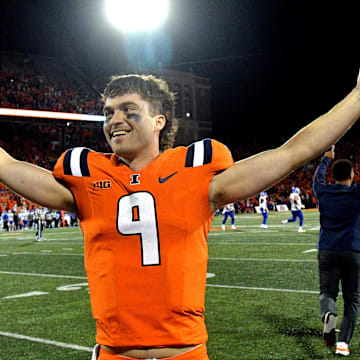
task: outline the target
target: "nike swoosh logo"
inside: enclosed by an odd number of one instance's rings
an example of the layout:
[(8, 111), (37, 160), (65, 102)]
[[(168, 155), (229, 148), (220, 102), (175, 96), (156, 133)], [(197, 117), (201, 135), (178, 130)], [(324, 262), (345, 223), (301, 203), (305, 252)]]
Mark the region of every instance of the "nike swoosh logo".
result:
[(165, 182), (178, 173), (177, 171), (164, 178), (160, 177), (159, 178), (159, 183), (163, 183)]

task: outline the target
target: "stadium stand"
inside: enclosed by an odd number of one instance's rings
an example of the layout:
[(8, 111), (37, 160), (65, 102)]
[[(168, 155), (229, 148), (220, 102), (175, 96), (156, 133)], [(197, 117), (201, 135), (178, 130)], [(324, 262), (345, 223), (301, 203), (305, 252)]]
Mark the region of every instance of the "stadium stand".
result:
[(69, 82), (65, 81), (58, 83), (50, 79), (44, 74), (38, 74), (34, 75), (29, 73), (0, 72), (0, 107), (43, 110), (90, 114), (101, 114), (101, 103), (98, 97), (83, 86), (74, 89)]

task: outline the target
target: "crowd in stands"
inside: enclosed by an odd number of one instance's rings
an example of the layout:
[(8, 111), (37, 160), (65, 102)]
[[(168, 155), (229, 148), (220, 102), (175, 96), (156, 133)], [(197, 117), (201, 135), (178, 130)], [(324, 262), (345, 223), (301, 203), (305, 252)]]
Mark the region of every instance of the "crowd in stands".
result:
[[(66, 122), (58, 120), (50, 120), (39, 122), (21, 120), (8, 118), (9, 119), (1, 119), (0, 145), (15, 158), (33, 163), (45, 168), (52, 170), (57, 159), (65, 149), (78, 146), (84, 146), (102, 152), (110, 151), (103, 134), (101, 124), (85, 122)], [(96, 99), (91, 91), (83, 89), (72, 90), (70, 85), (65, 83), (57, 83), (43, 75), (29, 75), (7, 72), (0, 72), (0, 107), (10, 107), (97, 114), (101, 114), (101, 103)], [(293, 186), (298, 186), (301, 190), (302, 202), (306, 208), (316, 208), (316, 200), (312, 190), (312, 178), (318, 159), (311, 162), (294, 172), (271, 188), (266, 190), (268, 194), (268, 206), (271, 211), (277, 204), (289, 204), (289, 195)], [(9, 211), (18, 213), (24, 209), (30, 212), (38, 207), (8, 190), (4, 185), (0, 184), (0, 215)], [(337, 146), (336, 150), (337, 158), (343, 157), (348, 158), (353, 162), (355, 174), (355, 181), (359, 181), (360, 155), (360, 141), (342, 141)], [(271, 148), (273, 146), (247, 146), (231, 149), (235, 160), (239, 160), (257, 152)], [(255, 197), (235, 204), (237, 212), (253, 212), (258, 203), (259, 198)]]
[(11, 72), (0, 72), (0, 107), (7, 108), (32, 109), (65, 112), (91, 114), (102, 114), (102, 105), (99, 96), (94, 92), (87, 89), (83, 86), (72, 84), (68, 81), (54, 81), (44, 74), (19, 73)]

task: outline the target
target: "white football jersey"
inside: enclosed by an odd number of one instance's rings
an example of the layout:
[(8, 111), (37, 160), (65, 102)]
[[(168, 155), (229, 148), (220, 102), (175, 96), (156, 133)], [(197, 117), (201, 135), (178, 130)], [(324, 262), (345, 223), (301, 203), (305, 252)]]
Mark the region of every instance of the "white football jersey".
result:
[(301, 210), (302, 206), (300, 195), (294, 192), (290, 194), (290, 199), (291, 211), (294, 211)]
[(7, 214), (8, 214), (8, 220), (11, 222), (15, 221), (14, 220), (14, 214), (10, 209)]
[(20, 220), (27, 220), (27, 214), (28, 216), (27, 212), (28, 214), (27, 210), (23, 209), (19, 212), (19, 214), (18, 215)]
[(225, 206), (223, 209), (223, 213), (228, 212), (234, 211), (235, 210), (234, 205), (233, 203), (230, 203), (226, 205)]
[(264, 210), (266, 211), (268, 210), (267, 205), (267, 197), (268, 197), (266, 193), (265, 194), (261, 193), (263, 194), (259, 196), (259, 207)]

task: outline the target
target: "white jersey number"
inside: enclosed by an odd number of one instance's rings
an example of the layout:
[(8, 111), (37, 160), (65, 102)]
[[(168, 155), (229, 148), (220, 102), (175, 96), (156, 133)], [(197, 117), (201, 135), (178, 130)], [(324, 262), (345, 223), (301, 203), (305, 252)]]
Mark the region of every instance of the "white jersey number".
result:
[(156, 265), (160, 265), (160, 256), (158, 230), (155, 202), (154, 198), (149, 192), (137, 192), (124, 196), (119, 199), (118, 206), (118, 210), (117, 227), (120, 234), (125, 235), (140, 235), (141, 244), (142, 264), (143, 266)]

